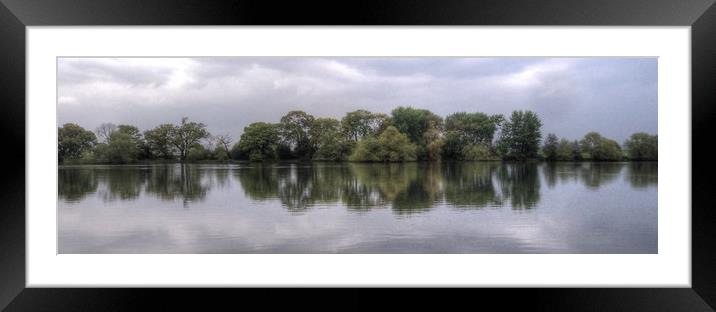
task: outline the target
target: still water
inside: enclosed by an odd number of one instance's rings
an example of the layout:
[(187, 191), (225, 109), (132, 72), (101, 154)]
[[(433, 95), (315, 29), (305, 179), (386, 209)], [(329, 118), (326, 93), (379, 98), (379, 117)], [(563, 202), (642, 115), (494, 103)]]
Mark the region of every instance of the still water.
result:
[(533, 163), (457, 162), (451, 163), (360, 164), (355, 163), (183, 165), (65, 166), (59, 168), (58, 198), (59, 253), (657, 253), (657, 162), (612, 163)]

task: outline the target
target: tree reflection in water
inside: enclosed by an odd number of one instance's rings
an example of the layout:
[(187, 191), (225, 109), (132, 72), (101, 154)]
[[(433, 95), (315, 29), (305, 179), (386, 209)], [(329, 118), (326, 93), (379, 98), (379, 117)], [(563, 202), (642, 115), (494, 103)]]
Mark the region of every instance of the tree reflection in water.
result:
[(121, 200), (125, 201), (135, 199), (141, 195), (142, 190), (147, 183), (147, 178), (148, 172), (135, 166), (114, 166), (104, 170), (98, 170), (97, 175), (102, 185), (106, 186), (101, 193), (104, 201), (112, 201)]
[(152, 167), (147, 176), (146, 192), (165, 200), (181, 200), (184, 207), (188, 207), (189, 203), (203, 200), (206, 196), (210, 186), (204, 178), (205, 171), (201, 169), (198, 165), (187, 165), (178, 164), (174, 165), (162, 165)]
[(504, 163), (498, 168), (496, 176), (499, 182), (504, 200), (509, 200), (513, 210), (521, 210), (534, 208), (540, 198), (540, 181), (538, 171), (538, 165), (535, 163)]
[(66, 168), (59, 168), (58, 173), (58, 197), (67, 202), (78, 202), (88, 195), (96, 192), (98, 188), (98, 181), (96, 177), (94, 168), (90, 167), (68, 167)]
[(627, 167), (626, 177), (632, 186), (642, 188), (657, 185), (657, 163), (514, 163), (492, 162), (413, 162), (384, 164), (352, 163), (294, 163), (215, 165), (182, 165), (178, 164), (135, 166), (97, 166), (60, 168), (58, 190), (59, 198), (68, 202), (80, 201), (89, 194), (96, 193), (103, 201), (131, 200), (146, 194), (168, 201), (180, 200), (185, 208), (192, 202), (204, 200), (211, 188), (224, 189), (226, 193), (241, 187), (244, 196), (256, 201), (279, 201), (284, 208), (292, 212), (302, 212), (315, 206), (334, 206), (339, 204), (354, 212), (366, 212), (375, 209), (390, 208), (395, 215), (407, 215), (425, 212), (442, 203), (456, 209), (478, 209), (507, 206), (515, 210), (530, 210), (540, 202), (542, 177), (549, 188), (554, 188), (557, 183), (580, 183), (593, 190), (613, 181), (622, 173), (622, 167)]
[[(185, 207), (191, 202), (204, 199), (210, 187), (203, 181), (204, 171), (193, 165), (154, 165), (150, 166), (105, 166), (69, 167), (61, 168), (58, 172), (58, 193), (60, 198), (68, 202), (75, 202), (83, 199), (86, 195), (94, 193), (105, 202), (122, 201), (128, 201), (136, 199), (144, 193), (156, 196), (164, 200), (175, 200), (180, 199)], [(216, 179), (222, 183), (227, 183), (217, 174)]]
[(495, 188), (495, 184), (493, 180), (500, 164), (497, 162), (449, 162), (443, 165), (443, 176), (445, 180), (445, 189), (444, 193), (446, 202), (458, 208), (466, 209), (478, 209), (486, 207), (502, 205), (502, 200)]
[[(255, 200), (279, 199), (283, 206), (290, 211), (300, 212), (318, 204), (330, 204), (339, 202), (352, 211), (363, 212), (378, 208), (390, 207), (395, 214), (402, 215), (425, 212), (441, 202), (460, 208), (481, 208), (489, 206), (501, 206), (505, 198), (512, 198), (512, 204), (520, 208), (532, 208), (539, 198), (539, 182), (536, 164), (502, 166), (495, 162), (465, 162), (443, 163), (414, 162), (407, 163), (371, 164), (357, 163), (341, 164), (319, 163), (312, 164), (252, 165), (235, 172), (247, 196)], [(504, 179), (502, 194), (496, 191), (494, 179)]]
[(639, 188), (645, 188), (653, 186), (657, 186), (658, 182), (658, 162), (630, 162), (627, 167), (628, 175), (627, 173), (627, 178), (630, 183), (632, 187)]
[(611, 182), (615, 181), (620, 174), (624, 165), (623, 163), (607, 162), (599, 163), (601, 162), (594, 162), (592, 163), (583, 163), (579, 168), (579, 172), (583, 183), (587, 188), (595, 190), (599, 189), (602, 186)]

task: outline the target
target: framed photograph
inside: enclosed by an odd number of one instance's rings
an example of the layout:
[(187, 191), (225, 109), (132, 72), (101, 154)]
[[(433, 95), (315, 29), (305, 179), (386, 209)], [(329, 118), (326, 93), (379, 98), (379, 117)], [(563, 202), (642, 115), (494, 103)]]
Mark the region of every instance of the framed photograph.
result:
[[(190, 288), (220, 288), (229, 298), (255, 287), (445, 287), (482, 288), (469, 294), (496, 301), (495, 293), (524, 298), (509, 305), (554, 310), (623, 310), (712, 311), (716, 304), (715, 213), (709, 208), (711, 167), (704, 160), (714, 101), (716, 13), (712, 0), (640, 2), (521, 1), (481, 4), (468, 1), (388, 2), (356, 5), (349, 11), (329, 3), (295, 3), (279, 8), (251, 1), (229, 1), (212, 5), (191, 1), (150, 1), (132, 5), (116, 1), (2, 1), (0, 16), (3, 120), (9, 140), (2, 225), (0, 305), (10, 310), (134, 310), (140, 297), (159, 309)], [(356, 290), (338, 300), (360, 303), (362, 296)]]

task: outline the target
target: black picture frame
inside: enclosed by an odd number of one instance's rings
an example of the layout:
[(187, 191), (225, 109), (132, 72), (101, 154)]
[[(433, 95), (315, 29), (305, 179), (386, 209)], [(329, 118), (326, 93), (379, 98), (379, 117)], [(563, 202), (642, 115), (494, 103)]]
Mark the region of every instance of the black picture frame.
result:
[[(489, 300), (507, 308), (520, 307), (534, 310), (645, 311), (713, 311), (716, 305), (716, 210), (710, 206), (716, 199), (712, 186), (716, 168), (707, 163), (709, 139), (716, 113), (716, 9), (713, 0), (615, 0), (481, 1), (460, 0), (396, 1), (287, 1), (281, 4), (271, 1), (130, 0), (114, 0), (0, 0), (0, 127), (5, 141), (4, 156), (6, 165), (2, 175), (2, 207), (0, 213), (0, 306), (10, 311), (106, 310), (167, 309), (172, 306), (236, 304), (240, 300), (263, 300), (272, 306), (277, 303), (317, 305), (308, 299), (316, 296), (303, 291), (292, 291), (278, 298), (261, 290), (233, 289), (71, 289), (25, 288), (25, 251), (25, 125), (25, 88), (26, 26), (119, 25), (477, 25), (691, 26), (692, 142), (701, 142), (692, 146), (692, 184), (692, 288), (542, 289), (482, 289), (469, 291), (467, 296), (452, 292), (433, 292), (426, 294), (424, 290), (412, 290), (401, 306), (422, 305), (440, 293), (450, 298), (441, 300), (442, 309), (466, 300), (483, 304)], [(379, 296), (369, 289), (319, 295), (321, 304), (332, 301), (361, 306), (375, 299), (404, 298), (393, 293)]]

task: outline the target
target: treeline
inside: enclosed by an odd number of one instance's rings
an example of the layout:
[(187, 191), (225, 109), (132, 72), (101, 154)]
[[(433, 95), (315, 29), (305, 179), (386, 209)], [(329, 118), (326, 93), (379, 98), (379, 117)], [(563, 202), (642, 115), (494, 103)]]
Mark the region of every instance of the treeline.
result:
[(103, 124), (93, 132), (71, 123), (66, 124), (58, 129), (58, 155), (60, 163), (127, 163), (149, 160), (179, 161), (183, 162), (245, 160), (256, 161), (289, 160), (347, 161), (365, 162), (397, 162), (423, 160), (520, 160), (541, 159), (551, 161), (581, 161), (658, 160), (657, 136), (644, 133), (634, 133), (621, 147), (616, 141), (606, 138), (595, 132), (587, 133), (583, 139), (571, 141), (549, 133), (542, 143), (541, 119), (532, 111), (515, 111), (509, 116), (462, 112), (451, 114), (444, 119), (428, 110), (409, 107), (397, 107), (389, 115), (360, 110), (349, 112), (341, 119), (315, 117), (302, 111), (292, 111), (283, 116), (278, 123), (255, 122), (245, 127), (239, 141), (234, 143), (229, 135), (212, 135), (206, 129), (206, 125), (183, 118), (179, 124), (163, 124), (143, 132), (133, 125)]

